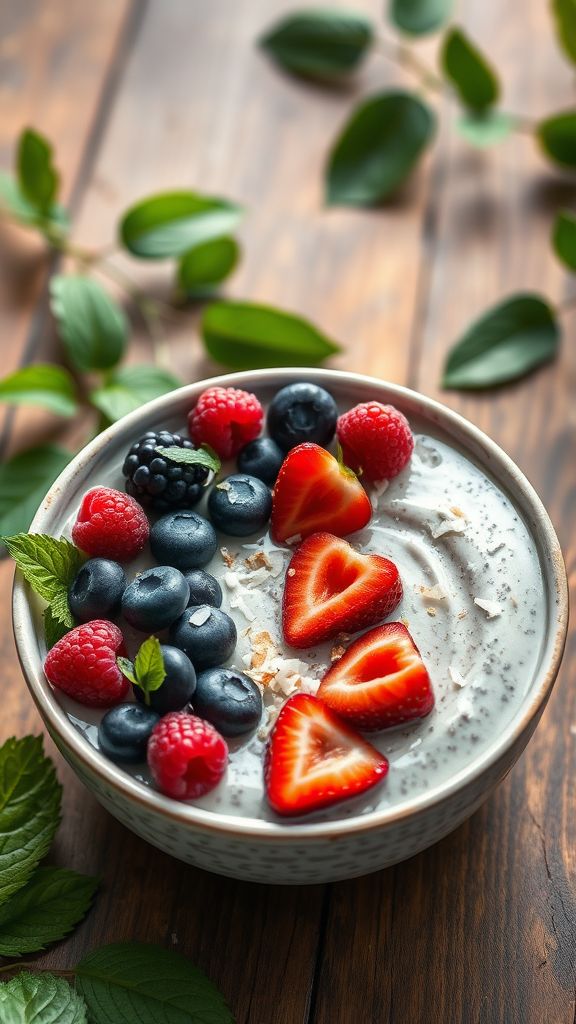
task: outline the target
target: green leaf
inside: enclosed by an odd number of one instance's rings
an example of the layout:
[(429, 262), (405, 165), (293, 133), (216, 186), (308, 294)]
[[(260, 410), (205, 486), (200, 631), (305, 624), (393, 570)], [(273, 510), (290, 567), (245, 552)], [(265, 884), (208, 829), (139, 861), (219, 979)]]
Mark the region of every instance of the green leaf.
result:
[(87, 1020), (85, 1002), (70, 986), (66, 981), (46, 972), (35, 974), (23, 972), (11, 980), (0, 984), (0, 1019), (3, 1024), (86, 1024)]
[(221, 467), (221, 462), (216, 452), (207, 445), (203, 445), (196, 449), (187, 449), (176, 446), (166, 447), (157, 447), (156, 450), (162, 457), (166, 458), (175, 463), (190, 465), (198, 465), (203, 466), (215, 473), (218, 473)]
[(136, 675), (133, 663), (128, 659), (121, 656), (117, 656), (116, 660), (118, 667), (122, 673), (129, 681), (135, 685), (138, 685), (138, 681)]
[(32, 129), (25, 129), (20, 136), (18, 147), (17, 162), (18, 178), (20, 189), (28, 201), (45, 215), (48, 215), (57, 194), (59, 185), (59, 175), (52, 162), (52, 147), (48, 140)]
[(571, 110), (550, 117), (540, 122), (536, 128), (536, 134), (544, 153), (559, 165), (571, 168), (576, 168), (576, 110)]
[(37, 227), (45, 233), (53, 226), (57, 227), (61, 232), (69, 227), (69, 218), (66, 210), (57, 203), (52, 204), (46, 216), (38, 208), (30, 203), (22, 192), (16, 180), (11, 176), (0, 172), (0, 210), (4, 210), (17, 220), (26, 225)]
[(62, 416), (73, 416), (77, 410), (77, 406), (74, 380), (64, 368), (53, 364), (35, 364), (18, 370), (0, 381), (0, 402), (12, 404), (30, 404), (40, 406)]
[(500, 142), (506, 138), (514, 131), (518, 120), (511, 115), (495, 110), (488, 110), (482, 113), (467, 112), (462, 114), (455, 123), (459, 134), (472, 145), (479, 148), (485, 148)]
[(158, 690), (166, 677), (166, 672), (159, 640), (156, 636), (150, 636), (141, 645), (135, 658), (134, 667), (138, 685), (147, 693)]
[(205, 347), (212, 358), (228, 367), (236, 369), (247, 369), (271, 366), (296, 365), (315, 365), (334, 353), (340, 351), (340, 347), (322, 334), (312, 325), (299, 317), (271, 307), (245, 302), (222, 301), (208, 306), (204, 313), (201, 327)]
[(450, 80), (463, 104), (473, 111), (483, 111), (495, 103), (499, 97), (500, 87), (496, 74), (482, 54), (461, 29), (454, 27), (447, 32), (442, 45), (440, 56), (440, 62), (443, 73)]
[(469, 328), (449, 353), (445, 366), (442, 384), (444, 388), (475, 389), (486, 388), (505, 383), (522, 376), (536, 367), (553, 359), (557, 350), (559, 339), (559, 329), (552, 310), (545, 300), (534, 294), (517, 294), (489, 310)]
[(47, 650), (49, 650), (69, 631), (69, 627), (57, 619), (53, 613), (50, 606), (44, 608), (43, 616), (45, 641)]
[(576, 272), (576, 217), (571, 211), (565, 210), (558, 213), (554, 224), (552, 240), (554, 249), (561, 262), (571, 270)]
[(551, 4), (556, 26), (557, 35), (561, 45), (564, 50), (567, 57), (572, 63), (576, 64), (576, 0), (552, 0)]
[(378, 94), (361, 103), (352, 115), (335, 144), (330, 156), (326, 174), (327, 199), (330, 203), (357, 206), (374, 206), (389, 198), (409, 176), (434, 134), (436, 120), (433, 111), (416, 96), (406, 92), (397, 91)]
[(83, 997), (96, 1024), (179, 1024), (233, 1024), (233, 1018), (221, 994), (205, 975), (183, 956), (155, 945), (128, 943), (118, 943), (103, 947), (88, 954), (76, 967), (77, 989)]
[(0, 466), (0, 535), (18, 533), (27, 530), (41, 502), (52, 484), (72, 458), (71, 453), (53, 445), (42, 445), (15, 456)]
[(68, 588), (74, 579), (83, 561), (82, 553), (74, 545), (64, 538), (57, 539), (49, 535), (22, 533), (10, 537), (4, 536), (2, 540), (23, 576), (37, 594), (50, 604), (54, 615), (60, 621), (64, 621), (64, 612), (61, 608), (62, 594), (66, 595)]
[(90, 401), (110, 422), (114, 422), (151, 400), (182, 386), (182, 381), (171, 372), (152, 365), (137, 364), (119, 367), (108, 377), (106, 385), (96, 389), (90, 393)]
[(205, 242), (187, 251), (182, 257), (178, 266), (178, 283), (180, 288), (188, 298), (201, 297), (212, 291), (217, 285), (231, 274), (239, 261), (240, 249), (237, 242), (232, 237), (223, 237)]
[(356, 69), (373, 40), (373, 29), (369, 20), (358, 12), (339, 9), (310, 9), (292, 12), (281, 19), (259, 40), (259, 44), (276, 63), (291, 73), (309, 78), (334, 79), (350, 73)]
[(65, 937), (86, 914), (94, 896), (98, 884), (96, 879), (67, 870), (53, 867), (40, 867), (35, 872), (28, 883), (0, 907), (0, 956), (16, 957), (43, 949), (49, 944)]
[(83, 371), (106, 370), (116, 365), (124, 353), (127, 341), (127, 325), (123, 311), (97, 282), (84, 276), (58, 275), (51, 280), (51, 309), (58, 323), (60, 333), (65, 343), (70, 359), (77, 368)]
[(453, 0), (389, 0), (389, 18), (396, 27), (405, 33), (416, 36), (426, 34), (437, 30), (449, 19), (453, 6)]
[(235, 228), (241, 219), (242, 209), (238, 205), (223, 199), (204, 196), (190, 191), (180, 191), (156, 195), (143, 200), (131, 207), (122, 218), (119, 227), (120, 242), (134, 255), (148, 260), (182, 256), (186, 251), (200, 243), (222, 236)]
[(52, 761), (43, 754), (42, 737), (27, 736), (22, 739), (9, 738), (0, 748), (0, 904), (4, 902), (27, 883), (38, 863), (48, 852), (60, 819), (61, 787), (57, 781)]

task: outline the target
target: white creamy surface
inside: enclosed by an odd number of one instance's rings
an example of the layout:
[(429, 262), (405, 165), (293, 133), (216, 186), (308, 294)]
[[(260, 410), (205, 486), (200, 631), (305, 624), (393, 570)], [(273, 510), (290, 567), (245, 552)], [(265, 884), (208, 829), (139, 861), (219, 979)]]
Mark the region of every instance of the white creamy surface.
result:
[[(384, 554), (398, 565), (405, 589), (402, 603), (389, 619), (404, 621), (419, 648), (432, 680), (437, 705), (428, 717), (408, 726), (368, 737), (391, 761), (386, 781), (366, 795), (304, 820), (342, 817), (402, 804), (406, 799), (435, 788), (480, 756), (515, 714), (533, 678), (541, 653), (546, 612), (542, 575), (534, 542), (513, 504), (491, 480), (467, 458), (441, 440), (418, 433), (410, 466), (382, 491), (372, 490), (374, 514), (368, 527), (347, 538), (359, 550)], [(308, 663), (307, 676), (318, 681), (330, 663), (331, 643), (306, 652), (289, 649), (282, 642), (280, 619), (284, 572), (292, 551), (274, 545), (268, 535), (239, 541), (222, 535), (221, 543), (235, 559), (233, 567), (226, 566), (219, 551), (206, 569), (220, 579), (224, 595), (222, 608), (234, 617), (240, 639), (230, 663), (244, 671), (252, 649), (247, 629), (269, 631), (284, 657)], [(226, 779), (197, 805), (223, 813), (276, 820), (263, 798), (262, 759), (265, 743), (262, 730), (242, 742), (233, 741)], [(97, 746), (96, 724), (101, 716), (63, 697), (62, 702), (76, 726)], [(259, 549), (271, 552), (275, 570), (252, 577), (243, 560)], [(144, 637), (121, 624), (131, 651)], [(122, 488), (121, 474), (112, 472), (101, 483)], [(149, 557), (129, 566), (129, 576), (151, 563)], [(267, 690), (266, 704), (279, 704), (281, 699)], [(132, 773), (148, 782), (144, 767)]]

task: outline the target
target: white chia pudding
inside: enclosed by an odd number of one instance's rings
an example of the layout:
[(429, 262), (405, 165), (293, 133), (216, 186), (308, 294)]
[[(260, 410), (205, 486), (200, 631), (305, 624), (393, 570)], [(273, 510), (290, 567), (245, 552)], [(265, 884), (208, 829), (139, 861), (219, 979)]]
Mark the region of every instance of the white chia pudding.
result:
[[(408, 467), (387, 485), (370, 489), (374, 514), (368, 527), (346, 538), (360, 551), (385, 555), (398, 565), (404, 588), (403, 601), (389, 618), (403, 622), (411, 633), (431, 677), (437, 704), (427, 718), (368, 737), (388, 757), (391, 769), (383, 784), (365, 795), (305, 818), (310, 821), (348, 817), (378, 809), (399, 807), (410, 798), (436, 788), (481, 756), (515, 715), (534, 676), (543, 649), (546, 600), (537, 551), (523, 519), (509, 497), (467, 457), (440, 438), (418, 432), (418, 422), (412, 421), (416, 447)], [(305, 651), (291, 649), (283, 643), (281, 624), (283, 582), (292, 549), (274, 544), (269, 534), (241, 540), (221, 535), (219, 550), (205, 569), (220, 581), (224, 595), (222, 607), (236, 621), (239, 642), (229, 664), (249, 674), (264, 690), (264, 714), (259, 729), (247, 739), (229, 742), (230, 761), (225, 779), (195, 805), (236, 817), (278, 820), (264, 798), (262, 767), (266, 737), (285, 698), (299, 690), (313, 694), (332, 660), (342, 654), (349, 637)], [(97, 748), (97, 725), (103, 712), (86, 709), (57, 691), (57, 698), (78, 730)], [(99, 476), (97, 483), (124, 489), (119, 467)], [(121, 623), (131, 657), (144, 636)], [(148, 554), (128, 565), (129, 579), (152, 563)], [(145, 766), (125, 769), (145, 784), (151, 784)], [(64, 533), (69, 536), (78, 511), (73, 508)]]

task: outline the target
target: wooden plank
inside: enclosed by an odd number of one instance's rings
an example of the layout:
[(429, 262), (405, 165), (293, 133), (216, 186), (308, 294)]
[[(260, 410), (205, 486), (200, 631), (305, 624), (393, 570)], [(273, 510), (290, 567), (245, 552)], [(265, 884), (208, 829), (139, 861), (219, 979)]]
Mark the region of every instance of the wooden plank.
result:
[[(574, 795), (576, 699), (568, 687), (570, 665), (574, 663), (573, 635), (555, 693), (528, 751), (504, 785), (468, 823), (430, 851), (377, 876), (334, 888), (320, 965), (315, 1024), (347, 1024), (351, 1019), (350, 992), (367, 1007), (365, 1019), (394, 1024), (455, 1021), (477, 1024), (567, 1024), (574, 1020), (576, 919)], [(430, 200), (429, 282), (423, 290), (420, 317), (421, 354), (411, 371), (411, 383), (463, 413), (492, 435), (519, 463), (540, 492), (559, 533), (573, 583), (576, 560), (572, 512), (576, 455), (570, 388), (576, 366), (574, 321), (567, 323), (561, 358), (538, 375), (499, 392), (469, 396), (440, 392), (436, 384), (448, 345), (488, 304), (517, 289), (535, 288), (558, 302), (565, 291), (564, 277), (550, 250), (548, 240), (554, 211), (574, 198), (573, 188), (544, 162), (529, 139), (517, 137), (489, 153), (473, 154), (451, 132), (436, 155), (436, 186)], [(521, 18), (505, 16), (502, 6), (475, 1), (466, 5), (463, 22), (505, 73), (507, 108), (541, 116), (570, 104), (570, 73), (553, 43), (547, 7), (532, 1), (523, 5)]]

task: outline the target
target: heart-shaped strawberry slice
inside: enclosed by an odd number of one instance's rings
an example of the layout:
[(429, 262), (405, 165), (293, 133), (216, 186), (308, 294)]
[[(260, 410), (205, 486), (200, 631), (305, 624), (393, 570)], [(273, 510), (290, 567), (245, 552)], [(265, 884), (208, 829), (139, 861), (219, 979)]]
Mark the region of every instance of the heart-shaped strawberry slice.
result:
[(429, 715), (434, 705), (434, 696), (430, 679), (417, 647), (406, 627), (401, 622), (391, 622), (373, 629), (358, 638), (329, 670), (323, 678), (317, 695), (343, 718), (362, 730), (379, 730)]
[(327, 533), (316, 533), (303, 542), (293, 556), (287, 570), (283, 606), (283, 632), (287, 643), (294, 647), (303, 648), (334, 637), (340, 632), (354, 632), (376, 624), (392, 612), (402, 598), (402, 586), (398, 570), (395, 564), (381, 555), (358, 553), (347, 541)]
[(370, 501), (362, 485), (354, 473), (318, 444), (303, 443), (289, 452), (281, 468), (274, 488), (271, 521), (272, 535), (278, 543), (296, 536), (302, 539), (320, 530), (327, 530), (338, 536), (343, 536), (362, 528), (369, 522), (372, 512)]

